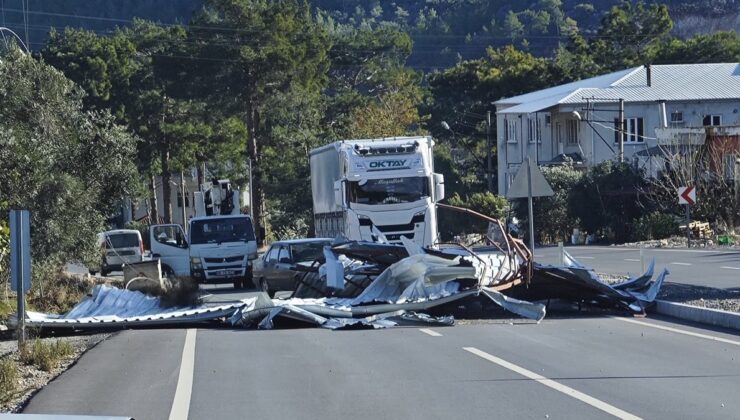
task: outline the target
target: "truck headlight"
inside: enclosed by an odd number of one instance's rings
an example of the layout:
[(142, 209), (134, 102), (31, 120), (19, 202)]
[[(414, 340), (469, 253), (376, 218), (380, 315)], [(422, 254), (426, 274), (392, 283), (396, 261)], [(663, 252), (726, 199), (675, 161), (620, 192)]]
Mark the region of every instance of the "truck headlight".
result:
[(191, 257), (190, 260), (191, 267), (194, 269), (200, 269), (202, 268), (202, 264), (201, 259), (200, 257)]

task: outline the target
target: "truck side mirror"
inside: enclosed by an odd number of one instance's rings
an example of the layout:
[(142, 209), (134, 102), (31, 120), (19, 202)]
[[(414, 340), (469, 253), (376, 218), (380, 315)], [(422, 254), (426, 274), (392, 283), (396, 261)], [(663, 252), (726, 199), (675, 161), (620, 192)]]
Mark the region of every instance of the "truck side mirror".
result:
[(338, 180), (334, 182), (333, 191), (334, 189), (334, 198), (335, 206), (339, 209), (344, 209), (343, 181), (342, 180)]
[(434, 201), (437, 202), (442, 201), (445, 197), (444, 179), (443, 175), (438, 173), (433, 173), (434, 191)]

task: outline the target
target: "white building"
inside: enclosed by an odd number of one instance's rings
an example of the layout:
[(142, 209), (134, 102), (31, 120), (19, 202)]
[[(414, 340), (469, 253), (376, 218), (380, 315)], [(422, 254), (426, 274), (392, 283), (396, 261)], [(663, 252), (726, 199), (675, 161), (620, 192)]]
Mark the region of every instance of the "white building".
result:
[[(588, 167), (606, 160), (619, 158), (619, 111), (621, 98), (624, 111), (624, 161), (645, 165), (654, 163), (650, 157), (660, 143), (659, 139), (672, 139), (691, 136), (705, 126), (740, 126), (740, 63), (720, 63), (713, 64), (661, 65), (641, 66), (496, 101), (498, 160), (498, 193), (504, 195), (523, 160), (529, 157), (541, 165), (554, 165), (571, 158), (579, 166)], [(647, 168), (649, 172), (655, 173), (656, 168)]]

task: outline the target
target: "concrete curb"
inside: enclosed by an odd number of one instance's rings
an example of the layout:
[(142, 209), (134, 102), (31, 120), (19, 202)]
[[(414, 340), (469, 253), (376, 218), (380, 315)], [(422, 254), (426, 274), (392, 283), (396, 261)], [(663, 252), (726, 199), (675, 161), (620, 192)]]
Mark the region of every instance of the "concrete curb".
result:
[(704, 308), (690, 305), (662, 300), (655, 300), (656, 304), (652, 310), (658, 314), (665, 315), (685, 320), (716, 326), (740, 330), (740, 313), (726, 311), (708, 308)]

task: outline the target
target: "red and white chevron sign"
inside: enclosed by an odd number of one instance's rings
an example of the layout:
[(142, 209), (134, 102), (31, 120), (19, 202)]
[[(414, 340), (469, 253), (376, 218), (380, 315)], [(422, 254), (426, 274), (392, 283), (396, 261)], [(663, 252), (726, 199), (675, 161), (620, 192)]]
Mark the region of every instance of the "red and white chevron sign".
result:
[(683, 204), (692, 205), (696, 203), (696, 192), (694, 186), (690, 186), (686, 187), (678, 187), (678, 200), (679, 204)]

